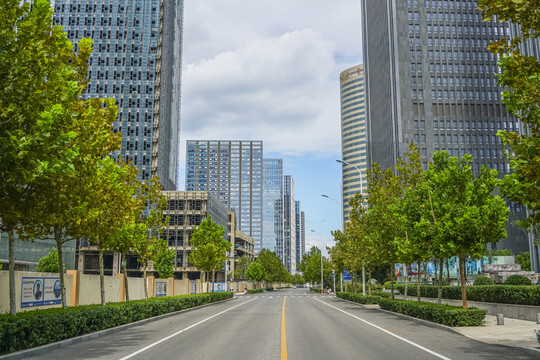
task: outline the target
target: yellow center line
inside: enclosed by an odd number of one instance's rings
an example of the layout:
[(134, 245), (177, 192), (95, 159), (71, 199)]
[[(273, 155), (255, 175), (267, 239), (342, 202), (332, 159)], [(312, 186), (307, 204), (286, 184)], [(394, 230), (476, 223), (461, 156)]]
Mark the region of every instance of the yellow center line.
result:
[(282, 310), (281, 333), (281, 360), (287, 360), (287, 352), (286, 335), (285, 314), (285, 308), (286, 296), (283, 301)]

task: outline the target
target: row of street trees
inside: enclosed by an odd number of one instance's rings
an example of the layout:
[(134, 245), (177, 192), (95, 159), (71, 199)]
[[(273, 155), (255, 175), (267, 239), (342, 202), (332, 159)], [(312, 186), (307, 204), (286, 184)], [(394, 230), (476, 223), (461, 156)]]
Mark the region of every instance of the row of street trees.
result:
[[(484, 254), (486, 244), (498, 241), (506, 236), (505, 226), (508, 214), (504, 199), (493, 194), (497, 181), (497, 171), (482, 167), (479, 177), (475, 177), (472, 170), (472, 156), (466, 155), (461, 159), (449, 156), (447, 152), (436, 152), (432, 163), (427, 171), (422, 171), (419, 150), (412, 144), (405, 160), (400, 158), (394, 175), (391, 169), (381, 170), (375, 162), (367, 174), (368, 185), (365, 198), (359, 193), (350, 201), (352, 208), (350, 220), (343, 231), (334, 232), (336, 244), (333, 253), (348, 270), (357, 271), (363, 266), (370, 272), (380, 264), (390, 264), (392, 280), (395, 263), (424, 263), (430, 260), (436, 260), (440, 270), (445, 259), (455, 256), (459, 259), (459, 268), (462, 290), (463, 308), (467, 307), (465, 287), (465, 262), (467, 258), (479, 258)], [(439, 271), (439, 303), (442, 292), (442, 271)]]
[(162, 272), (171, 271), (172, 259), (165, 242), (159, 238), (166, 201), (160, 193), (161, 188), (156, 178), (143, 182), (138, 181), (136, 168), (122, 161), (114, 161), (109, 155), (120, 149), (121, 134), (113, 132), (113, 124), (118, 114), (114, 99), (82, 99), (87, 86), (88, 62), (93, 45), (91, 39), (80, 39), (76, 52), (60, 26), (53, 25), (53, 12), (47, 0), (35, 0), (32, 5), (15, 0), (1, 1), (0, 38), (0, 172), (2, 179), (0, 183), (0, 230), (8, 233), (10, 294), (10, 312), (15, 315), (14, 241), (15, 233), (24, 240), (53, 236), (57, 246), (62, 298), (62, 305), (66, 307), (62, 254), (62, 244), (76, 238), (86, 238), (99, 249), (101, 288), (101, 302), (105, 304), (103, 273), (103, 252), (109, 250), (138, 255), (145, 270), (149, 261), (162, 259)]
[[(336, 244), (332, 252), (337, 263), (355, 272), (364, 266), (370, 270), (382, 263), (392, 264), (391, 274), (393, 278), (393, 263), (398, 262), (407, 264), (435, 259), (439, 264), (439, 284), (442, 285), (442, 267), (444, 259), (453, 256), (458, 257), (462, 291), (463, 307), (467, 308), (464, 275), (464, 262), (467, 257), (478, 258), (483, 254), (486, 244), (498, 241), (506, 236), (504, 228), (508, 213), (503, 199), (493, 193), (497, 187), (508, 200), (523, 203), (528, 209), (528, 216), (517, 223), (537, 236), (540, 229), (540, 105), (540, 64), (536, 58), (521, 54), (521, 50), (528, 39), (538, 37), (540, 33), (540, 4), (535, 1), (497, 0), (479, 0), (478, 7), (483, 13), (484, 21), (491, 21), (495, 16), (499, 22), (510, 22), (520, 27), (521, 33), (511, 40), (506, 39), (490, 44), (488, 50), (501, 56), (499, 64), (502, 70), (497, 82), (506, 89), (503, 93), (503, 102), (510, 113), (521, 121), (525, 128), (525, 134), (499, 130), (498, 135), (509, 148), (509, 158), (512, 174), (505, 176), (501, 182), (496, 179), (497, 172), (482, 167), (479, 177), (474, 177), (471, 168), (472, 158), (466, 155), (461, 159), (450, 157), (446, 152), (436, 153), (428, 171), (421, 171), (418, 149), (411, 147), (406, 161), (400, 159), (394, 173), (391, 169), (381, 170), (376, 163), (367, 173), (368, 185), (365, 198), (358, 194), (352, 200), (351, 222), (346, 226), (344, 232), (338, 231), (334, 233)], [(442, 296), (439, 288), (439, 303)]]

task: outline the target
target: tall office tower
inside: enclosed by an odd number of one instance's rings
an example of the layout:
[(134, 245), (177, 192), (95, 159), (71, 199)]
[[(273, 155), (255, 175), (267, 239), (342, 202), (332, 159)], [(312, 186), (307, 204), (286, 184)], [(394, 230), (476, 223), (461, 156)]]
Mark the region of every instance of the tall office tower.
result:
[[(436, 1), (399, 0), (362, 0), (364, 73), (366, 88), (367, 159), (369, 164), (376, 161), (383, 168), (394, 167), (397, 158), (406, 151), (409, 143), (413, 142), (420, 147), (424, 169), (436, 150), (446, 150), (453, 156), (473, 155), (473, 169), (477, 174), (484, 163), (491, 169), (497, 169), (502, 176), (508, 172), (508, 164), (503, 155), (503, 147), (496, 133), (499, 129), (522, 132), (519, 122), (505, 111), (500, 99), (501, 89), (496, 83), (497, 58), (486, 50), (488, 43), (509, 36), (510, 26), (493, 20), (484, 22), (475, 0)], [(516, 253), (529, 250), (526, 233), (509, 223), (507, 227), (508, 237), (497, 244), (497, 248), (510, 248)], [(511, 220), (524, 210), (516, 204), (510, 204), (512, 212)]]
[[(295, 205), (295, 210), (296, 232), (296, 267), (300, 263), (305, 252), (305, 213), (301, 209), (301, 202), (296, 200)], [(298, 267), (296, 270), (299, 271)]]
[(284, 265), (290, 273), (294, 275), (296, 271), (296, 203), (294, 199), (294, 182), (291, 175), (285, 175), (284, 180), (284, 199), (283, 203), (284, 215), (284, 238), (283, 243), (280, 247), (278, 243), (278, 250), (277, 254), (282, 260)]
[(255, 248), (255, 252), (258, 253), (264, 248), (277, 253), (277, 244), (282, 244), (284, 235), (283, 230), (284, 213), (283, 204), (283, 189), (284, 185), (283, 166), (283, 159), (263, 159), (263, 217), (262, 240), (260, 246)]
[(54, 4), (55, 22), (62, 26), (74, 45), (82, 37), (92, 38), (94, 45), (88, 75), (90, 81), (85, 97), (110, 97), (116, 99), (119, 114), (114, 129), (122, 133), (121, 151), (113, 155), (133, 162), (141, 173), (140, 178), (145, 179), (156, 174), (166, 190), (176, 190), (179, 141), (183, 6), (183, 0), (140, 0), (136, 1), (120, 0), (56, 0)]
[(365, 99), (365, 89), (363, 69), (363, 65), (358, 65), (345, 70), (340, 75), (341, 119), (342, 155), (342, 187), (343, 223), (349, 222), (349, 216), (351, 209), (348, 201), (358, 192), (362, 192), (365, 185), (366, 167), (367, 163), (366, 130)]
[(262, 162), (263, 146), (262, 141), (229, 141), (187, 140), (186, 177), (186, 191), (208, 191), (218, 197), (230, 210), (235, 212), (239, 230), (253, 237), (255, 241), (255, 246), (260, 248), (262, 239)]

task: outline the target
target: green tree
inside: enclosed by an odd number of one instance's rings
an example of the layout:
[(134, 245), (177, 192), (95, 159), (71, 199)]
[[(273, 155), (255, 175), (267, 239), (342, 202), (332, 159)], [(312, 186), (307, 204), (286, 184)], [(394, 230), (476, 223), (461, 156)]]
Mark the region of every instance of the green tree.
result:
[(295, 274), (292, 279), (292, 283), (296, 285), (301, 285), (306, 283), (306, 282), (305, 278), (301, 275), (299, 274)]
[(505, 225), (508, 217), (508, 210), (503, 199), (493, 194), (497, 181), (497, 170), (487, 170), (486, 166), (482, 167), (479, 178), (475, 177), (472, 171), (472, 156), (466, 155), (460, 159), (456, 157), (451, 157), (445, 152), (435, 152), (433, 163), (426, 174), (429, 185), (433, 207), (433, 217), (437, 219), (437, 233), (440, 240), (437, 245), (443, 247), (446, 253), (458, 256), (463, 308), (467, 308), (465, 273), (464, 268), (466, 259), (470, 257), (474, 259), (480, 258), (484, 253), (486, 245), (500, 240), (506, 237)]
[(267, 274), (266, 270), (263, 265), (257, 262), (252, 262), (248, 267), (246, 271), (246, 277), (250, 280), (260, 283), (263, 281), (267, 280)]
[(98, 164), (93, 175), (88, 177), (87, 198), (87, 216), (81, 221), (82, 233), (98, 250), (99, 269), (101, 293), (101, 303), (105, 306), (105, 292), (103, 258), (104, 252), (116, 246), (118, 229), (131, 220), (133, 215), (132, 207), (136, 204), (134, 200), (140, 184), (137, 180), (137, 169), (134, 167), (120, 161), (116, 163), (111, 157), (105, 157)]
[(521, 270), (524, 271), (531, 271), (531, 267), (530, 254), (529, 252), (525, 252), (518, 254), (515, 258), (515, 262), (521, 266)]
[(60, 174), (74, 171), (72, 162), (79, 154), (79, 149), (72, 141), (77, 135), (73, 129), (73, 123), (79, 116), (73, 109), (72, 104), (78, 101), (82, 82), (86, 75), (79, 66), (88, 60), (88, 52), (83, 51), (77, 55), (61, 27), (53, 25), (53, 12), (48, 1), (36, 0), (31, 7), (26, 3), (14, 0), (0, 1), (0, 33), (0, 172), (2, 179), (0, 186), (0, 230), (8, 233), (10, 284), (10, 313), (15, 314), (14, 252), (13, 246), (15, 231), (23, 240), (25, 236), (21, 226), (28, 228), (32, 220), (38, 217), (35, 213), (40, 207), (40, 182), (52, 179)]
[(224, 232), (224, 228), (218, 224), (213, 222), (210, 215), (193, 231), (191, 242), (193, 250), (189, 255), (190, 262), (194, 264), (197, 269), (206, 273), (212, 273), (212, 291), (214, 286), (214, 277), (217, 270), (221, 269), (226, 258), (226, 253), (230, 248), (230, 243), (223, 239)]
[[(122, 254), (124, 258), (130, 253), (136, 256), (143, 269), (143, 278), (147, 279), (147, 271), (151, 262), (162, 278), (174, 272), (174, 265), (172, 259), (174, 259), (174, 250), (169, 250), (167, 241), (161, 238), (164, 228), (170, 219), (164, 217), (164, 211), (167, 206), (167, 199), (162, 193), (162, 188), (157, 177), (153, 177), (145, 182), (134, 181), (131, 185), (133, 191), (130, 198), (123, 199), (127, 202), (123, 210), (130, 213), (126, 221), (117, 228), (115, 236), (107, 243), (108, 249)], [(124, 282), (126, 299), (129, 299), (127, 268), (123, 265)], [(145, 299), (148, 295), (147, 282), (144, 280)]]
[(155, 257), (153, 261), (153, 267), (158, 273), (159, 278), (169, 278), (173, 277), (174, 273), (174, 263), (175, 253), (173, 249), (169, 249), (167, 241), (161, 238), (156, 240), (161, 243), (157, 246), (158, 250)]
[(509, 22), (520, 27), (520, 33), (513, 39), (504, 39), (490, 44), (488, 48), (492, 53), (501, 56), (499, 63), (502, 72), (498, 75), (498, 83), (505, 89), (502, 99), (508, 112), (521, 121), (525, 129), (525, 133), (499, 131), (497, 135), (502, 138), (503, 144), (510, 146), (510, 167), (513, 173), (506, 175), (500, 189), (501, 193), (512, 201), (524, 204), (528, 210), (528, 218), (517, 222), (527, 230), (537, 235), (540, 231), (540, 160), (540, 109), (538, 105), (540, 101), (540, 88), (538, 84), (540, 80), (540, 63), (535, 57), (523, 55), (521, 51), (522, 46), (528, 39), (540, 36), (540, 2), (530, 0), (478, 0), (478, 7), (483, 13), (484, 21), (492, 21), (495, 17), (498, 22)]
[(45, 256), (41, 258), (38, 262), (36, 269), (37, 272), (43, 272), (58, 273), (59, 271), (59, 256), (57, 250), (54, 248), (52, 248), (48, 255)]
[(289, 274), (287, 270), (278, 256), (273, 252), (267, 249), (262, 249), (258, 255), (257, 260), (266, 270), (268, 275), (268, 281), (272, 283), (284, 282), (288, 282)]
[(234, 279), (245, 280), (246, 278), (246, 272), (247, 268), (252, 262), (247, 256), (243, 256), (239, 259), (238, 263), (235, 266), (234, 275)]

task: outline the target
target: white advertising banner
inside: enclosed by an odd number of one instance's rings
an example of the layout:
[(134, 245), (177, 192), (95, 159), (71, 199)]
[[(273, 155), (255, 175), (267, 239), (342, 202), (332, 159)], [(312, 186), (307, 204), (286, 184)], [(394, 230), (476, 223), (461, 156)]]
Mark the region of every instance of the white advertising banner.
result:
[(60, 280), (56, 277), (52, 278), (36, 277), (22, 277), (21, 294), (21, 308), (51, 305), (61, 304), (61, 295)]

